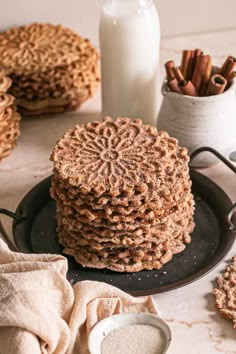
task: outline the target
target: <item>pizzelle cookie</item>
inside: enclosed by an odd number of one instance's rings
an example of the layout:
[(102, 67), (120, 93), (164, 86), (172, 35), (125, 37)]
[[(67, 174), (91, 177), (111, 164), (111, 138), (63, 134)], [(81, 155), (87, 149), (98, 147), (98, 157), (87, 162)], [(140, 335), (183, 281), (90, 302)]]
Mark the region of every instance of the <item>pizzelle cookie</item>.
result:
[(29, 25), (11, 29), (7, 31), (0, 33), (0, 65), (2, 65), (12, 80), (12, 84), (10, 91), (16, 98), (16, 102), (22, 113), (30, 115), (37, 115), (45, 113), (55, 113), (72, 110), (76, 109), (85, 101), (94, 95), (99, 81), (98, 58), (98, 51), (93, 47), (88, 39), (84, 39), (73, 31), (58, 25), (34, 23)]
[[(56, 194), (64, 205), (75, 206), (82, 208), (91, 208), (92, 210), (87, 213), (101, 210), (108, 215), (112, 215), (113, 212), (118, 213), (122, 213), (122, 215), (129, 215), (135, 212), (142, 212), (147, 209), (154, 210), (155, 215), (163, 215), (164, 211), (186, 200), (186, 196), (191, 186), (191, 181), (187, 179), (187, 175), (185, 178), (178, 178), (178, 183), (175, 183), (171, 189), (172, 193), (166, 193), (166, 186), (160, 185), (158, 190), (148, 190), (143, 192), (135, 193), (133, 196), (124, 194), (113, 197), (107, 195), (103, 195), (97, 198), (90, 193), (86, 194), (77, 193), (75, 188), (67, 188), (60, 183), (58, 179), (54, 175), (52, 179), (52, 185), (51, 192)], [(169, 188), (171, 188), (170, 184)]]
[[(144, 189), (160, 188), (160, 184), (166, 181), (166, 189), (161, 192), (167, 195), (171, 195), (171, 184), (168, 189), (168, 179), (174, 176), (181, 177), (182, 171), (188, 169), (188, 164), (189, 158), (186, 149), (179, 147), (176, 139), (169, 137), (167, 133), (162, 132), (158, 132), (156, 128), (146, 125), (142, 125), (142, 121), (137, 119), (133, 122), (128, 118), (118, 118), (113, 121), (110, 117), (105, 117), (103, 122), (93, 122), (83, 126), (76, 126), (76, 128), (66, 133), (62, 139), (58, 142), (53, 152), (52, 157), (55, 169), (61, 181), (67, 182), (72, 186), (76, 187), (80, 193), (85, 194), (92, 192), (97, 198), (106, 192), (110, 196), (115, 197), (125, 192), (131, 194), (138, 193)], [(172, 188), (174, 185), (174, 180), (172, 180)]]
[(223, 274), (217, 280), (218, 288), (214, 289), (213, 293), (215, 297), (215, 305), (219, 312), (224, 318), (229, 319), (233, 321), (233, 327), (236, 328), (236, 257), (233, 257), (232, 262), (226, 269)]
[(84, 266), (95, 268), (106, 268), (121, 272), (138, 271), (142, 269), (158, 269), (172, 258), (174, 254), (181, 252), (185, 249), (185, 245), (191, 241), (190, 235), (194, 228), (193, 214), (194, 210), (194, 205), (189, 174), (187, 150), (179, 146), (177, 140), (172, 138), (166, 132), (158, 132), (156, 128), (145, 125), (138, 119), (133, 121), (128, 118), (118, 118), (114, 120), (106, 116), (102, 122), (93, 122), (66, 132), (63, 138), (58, 141), (51, 156), (54, 166), (54, 175), (52, 179), (51, 196), (55, 199), (57, 208), (57, 228), (59, 241), (64, 247), (64, 253), (74, 256), (75, 260)]
[(14, 102), (14, 97), (7, 92), (11, 85), (11, 79), (5, 75), (5, 70), (0, 69), (0, 162), (4, 158), (8, 156), (15, 147), (18, 138), (20, 134), (20, 126), (19, 128), (20, 117), (19, 113), (17, 113), (15, 108), (13, 104)]
[(146, 270), (159, 269), (166, 263), (172, 259), (173, 255), (182, 252), (185, 248), (183, 241), (175, 240), (171, 242), (164, 242), (160, 247), (159, 251), (154, 250), (154, 252), (150, 251), (145, 251), (145, 255), (137, 254), (131, 255), (125, 252), (121, 255), (124, 257), (117, 257), (105, 258), (100, 256), (96, 253), (91, 253), (86, 250), (81, 248), (79, 249), (74, 247), (72, 248), (65, 248), (64, 252), (69, 255), (73, 256), (78, 263), (85, 267), (88, 267), (100, 269), (106, 268), (114, 271), (121, 272), (137, 272), (146, 269)]

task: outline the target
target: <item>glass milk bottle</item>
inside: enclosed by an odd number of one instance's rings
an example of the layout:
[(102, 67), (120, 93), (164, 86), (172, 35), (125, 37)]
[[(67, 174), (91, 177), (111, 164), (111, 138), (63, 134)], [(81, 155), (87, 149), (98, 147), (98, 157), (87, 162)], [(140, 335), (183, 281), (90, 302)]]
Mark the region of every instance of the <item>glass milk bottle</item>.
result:
[(160, 29), (159, 18), (154, 4), (152, 0), (105, 0), (103, 4), (100, 23), (100, 40), (102, 83), (102, 98), (103, 114), (115, 118), (119, 116), (134, 118), (141, 118), (145, 124), (156, 125), (158, 104), (157, 100), (158, 94), (158, 75), (160, 43)]

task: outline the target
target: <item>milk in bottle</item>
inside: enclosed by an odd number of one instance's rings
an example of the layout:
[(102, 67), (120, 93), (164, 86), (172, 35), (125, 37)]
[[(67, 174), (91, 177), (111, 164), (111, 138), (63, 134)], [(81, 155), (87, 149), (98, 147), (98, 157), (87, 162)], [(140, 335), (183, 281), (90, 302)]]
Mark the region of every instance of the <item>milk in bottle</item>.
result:
[(102, 81), (102, 98), (103, 114), (108, 115), (114, 118), (118, 116), (124, 116), (132, 118), (141, 118), (146, 124), (156, 125), (158, 103), (157, 100), (158, 94), (157, 90), (160, 40), (160, 31), (159, 18), (156, 9), (152, 0), (105, 0), (102, 9), (100, 25), (100, 43), (101, 59)]

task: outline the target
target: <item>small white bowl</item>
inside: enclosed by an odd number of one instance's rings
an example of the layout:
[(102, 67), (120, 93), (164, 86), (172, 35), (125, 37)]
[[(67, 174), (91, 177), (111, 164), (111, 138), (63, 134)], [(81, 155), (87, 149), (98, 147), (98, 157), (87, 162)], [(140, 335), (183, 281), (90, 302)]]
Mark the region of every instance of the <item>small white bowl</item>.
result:
[(171, 331), (167, 323), (158, 316), (153, 314), (143, 313), (121, 313), (123, 314), (114, 315), (106, 318), (97, 323), (90, 332), (88, 340), (88, 344), (89, 350), (91, 354), (101, 354), (101, 346), (102, 342), (107, 335), (112, 331), (120, 327), (131, 325), (140, 324), (144, 324), (154, 326), (160, 329), (164, 333), (166, 343), (162, 354), (166, 353), (169, 347), (171, 340)]

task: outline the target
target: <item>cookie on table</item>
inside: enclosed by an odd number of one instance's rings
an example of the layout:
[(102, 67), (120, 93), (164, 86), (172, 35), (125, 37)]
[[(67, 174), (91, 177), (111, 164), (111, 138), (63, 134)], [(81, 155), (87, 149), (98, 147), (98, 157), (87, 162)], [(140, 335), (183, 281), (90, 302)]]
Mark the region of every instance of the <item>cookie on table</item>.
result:
[(219, 312), (223, 317), (227, 319), (232, 320), (234, 329), (236, 327), (236, 257), (233, 257), (232, 264), (229, 265), (221, 276), (217, 278), (218, 288), (214, 289), (213, 293), (215, 297), (215, 305)]

